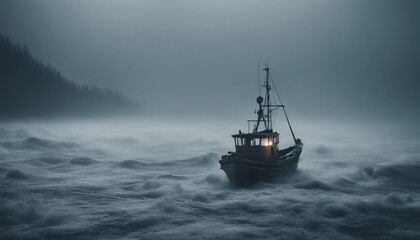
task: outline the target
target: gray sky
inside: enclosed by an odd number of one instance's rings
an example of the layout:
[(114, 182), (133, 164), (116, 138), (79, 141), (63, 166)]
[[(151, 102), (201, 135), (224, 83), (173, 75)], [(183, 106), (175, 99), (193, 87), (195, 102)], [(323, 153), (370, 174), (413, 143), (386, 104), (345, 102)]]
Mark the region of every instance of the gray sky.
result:
[(420, 112), (417, 105), (420, 100), (420, 1), (324, 1), (224, 1), (96, 1), (15, 1), (0, 0), (0, 32), (15, 42), (26, 45), (33, 55), (56, 68), (72, 81), (83, 84), (91, 84), (117, 90), (141, 103), (146, 112), (163, 111), (169, 114), (214, 116), (218, 113), (225, 115), (231, 111), (241, 116), (253, 113), (257, 95), (258, 61), (264, 62), (268, 57), (273, 76), (284, 102), (292, 113), (304, 117), (330, 116), (370, 118), (374, 117), (389, 118), (420, 119)]

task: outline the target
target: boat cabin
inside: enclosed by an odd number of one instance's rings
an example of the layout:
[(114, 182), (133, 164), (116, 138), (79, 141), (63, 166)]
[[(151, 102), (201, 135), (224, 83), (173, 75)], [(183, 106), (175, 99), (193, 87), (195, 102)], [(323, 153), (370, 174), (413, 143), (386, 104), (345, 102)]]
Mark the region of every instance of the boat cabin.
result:
[(277, 132), (267, 131), (262, 131), (255, 133), (241, 133), (233, 135), (232, 136), (234, 139), (236, 150), (236, 155), (239, 157), (243, 157), (252, 160), (262, 161), (267, 162), (274, 161), (277, 157), (277, 146), (279, 142), (279, 135)]

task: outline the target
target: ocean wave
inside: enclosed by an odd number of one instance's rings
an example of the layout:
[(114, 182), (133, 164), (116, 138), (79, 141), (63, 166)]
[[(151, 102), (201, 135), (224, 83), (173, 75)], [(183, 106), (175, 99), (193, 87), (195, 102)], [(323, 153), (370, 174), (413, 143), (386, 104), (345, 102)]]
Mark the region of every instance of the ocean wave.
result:
[(157, 175), (156, 178), (159, 179), (177, 180), (185, 180), (189, 179), (188, 177), (179, 175), (167, 174), (160, 174), (162, 175)]
[(0, 127), (0, 139), (20, 139), (27, 138), (33, 135), (32, 134), (32, 133), (27, 130), (24, 129), (10, 130), (3, 127)]
[(329, 201), (321, 201), (316, 204), (315, 207), (316, 212), (321, 215), (328, 218), (340, 218), (345, 217), (351, 213), (352, 209), (347, 206), (341, 202)]
[(224, 212), (230, 212), (233, 214), (241, 214), (262, 215), (271, 213), (276, 205), (275, 203), (269, 200), (265, 201), (267, 202), (261, 203), (257, 202), (255, 198), (245, 198), (241, 200), (231, 201), (219, 207), (219, 211)]
[(141, 198), (156, 199), (161, 198), (167, 195), (167, 192), (163, 190), (150, 190), (152, 191), (147, 191), (140, 194), (139, 197)]
[(336, 185), (340, 187), (343, 187), (347, 189), (351, 189), (357, 187), (358, 183), (355, 181), (345, 178), (341, 178), (339, 179), (335, 181), (334, 180), (334, 185)]
[(62, 159), (53, 157), (39, 157), (41, 158), (37, 158), (36, 161), (43, 164), (52, 165), (56, 165), (64, 162), (66, 160)]
[(82, 165), (84, 166), (96, 163), (98, 162), (97, 160), (87, 157), (78, 157), (71, 159), (69, 162), (70, 164), (75, 165)]
[(192, 197), (192, 200), (198, 202), (206, 202), (204, 203), (210, 202), (210, 200), (208, 194), (204, 193), (196, 193), (198, 194), (194, 194)]
[(22, 180), (30, 178), (28, 177), (30, 176), (25, 173), (19, 170), (11, 170), (9, 171), (8, 172), (5, 177), (7, 179), (13, 179)]
[(150, 180), (147, 180), (143, 183), (138, 191), (140, 192), (140, 197), (144, 198), (157, 199), (167, 198), (169, 196), (174, 197), (178, 197), (185, 192), (182, 186), (178, 183), (174, 184), (161, 181), (157, 181), (153, 179)]
[(151, 208), (156, 209), (160, 211), (162, 211), (166, 213), (173, 213), (179, 211), (180, 209), (178, 206), (176, 201), (173, 200), (175, 199), (169, 198), (168, 197), (163, 199), (162, 199), (152, 206)]
[(61, 142), (44, 139), (42, 139), (34, 137), (29, 137), (24, 140), (18, 141), (1, 142), (0, 145), (5, 148), (13, 150), (17, 149), (26, 150), (52, 150), (58, 148), (73, 148), (77, 146), (77, 144), (69, 142)]
[(374, 173), (372, 177), (378, 177), (399, 178), (403, 178), (413, 180), (415, 181), (420, 179), (420, 161), (419, 163), (415, 163), (397, 164), (381, 167), (377, 168)]
[(375, 167), (369, 167), (361, 168), (360, 172), (372, 179), (385, 183), (389, 186), (393, 186), (397, 188), (406, 189), (420, 189), (420, 162), (415, 162), (413, 163), (401, 163), (388, 165), (384, 166)]
[(140, 145), (141, 143), (137, 138), (131, 137), (102, 137), (98, 138), (95, 138), (96, 141), (108, 144), (116, 145), (114, 144), (121, 145)]
[(158, 225), (168, 220), (167, 218), (161, 215), (153, 215), (151, 216), (142, 216), (131, 219), (127, 222), (127, 226), (133, 229), (143, 229)]
[(410, 229), (403, 229), (398, 227), (394, 229), (393, 228), (390, 232), (389, 230), (389, 236), (394, 239), (409, 239), (407, 240), (414, 239), (420, 239), (420, 233), (417, 231)]
[(201, 166), (206, 167), (210, 166), (215, 165), (217, 164), (218, 156), (220, 155), (213, 153), (207, 153), (207, 154), (191, 158), (179, 160), (166, 161), (162, 162), (145, 162), (129, 159), (131, 160), (125, 160), (119, 163), (118, 165), (122, 167), (136, 170), (140, 170), (145, 168), (148, 167), (172, 167), (178, 165), (188, 165), (189, 167), (194, 166)]
[(8, 226), (12, 225), (27, 224), (32, 224), (38, 227), (46, 227), (62, 225), (64, 223), (70, 218), (70, 215), (61, 211), (54, 211), (50, 208), (43, 205), (38, 201), (32, 199), (28, 200), (16, 200), (0, 199), (0, 224)]
[[(383, 197), (375, 197), (369, 200), (361, 200), (349, 202), (345, 202), (342, 204), (352, 210), (347, 212), (351, 217), (347, 218), (345, 222), (341, 222), (335, 227), (337, 231), (353, 237), (357, 237), (377, 239), (384, 239), (400, 231), (397, 229), (414, 230), (418, 226), (418, 217), (420, 213), (420, 207), (417, 203), (413, 203), (404, 196), (395, 193), (391, 193), (387, 196)], [(419, 235), (418, 230), (417, 233), (412, 232), (406, 235)], [(396, 238), (401, 240), (401, 237)]]
[(117, 164), (120, 165), (118, 166), (125, 168), (137, 170), (142, 169), (150, 164), (134, 160), (125, 160)]
[(160, 188), (163, 184), (162, 182), (151, 180), (145, 180), (147, 181), (143, 182), (142, 187), (143, 190), (147, 190), (156, 189)]
[(317, 180), (312, 180), (314, 181), (306, 182), (295, 185), (295, 188), (302, 189), (306, 189), (310, 190), (314, 189), (319, 190), (330, 191), (334, 190), (334, 188), (328, 184)]
[(226, 177), (223, 177), (219, 175), (214, 174), (210, 174), (205, 177), (204, 181), (210, 184), (217, 185), (225, 184), (228, 183)]
[(200, 156), (195, 157), (183, 160), (177, 161), (185, 164), (186, 163), (190, 164), (194, 166), (208, 166), (217, 165), (218, 163), (219, 155), (215, 153), (207, 153), (207, 154)]

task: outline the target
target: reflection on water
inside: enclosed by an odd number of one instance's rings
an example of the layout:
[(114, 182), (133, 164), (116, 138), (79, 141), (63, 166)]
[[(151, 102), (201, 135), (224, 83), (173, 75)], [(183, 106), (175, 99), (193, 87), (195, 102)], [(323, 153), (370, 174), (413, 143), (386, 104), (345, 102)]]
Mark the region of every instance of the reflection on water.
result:
[[(296, 131), (305, 144), (297, 174), (274, 184), (263, 183), (249, 189), (236, 189), (231, 187), (218, 162), (220, 156), (234, 147), (230, 134), (235, 127), (213, 123), (203, 127), (199, 125), (133, 121), (119, 122), (89, 122), (0, 124), (0, 239), (53, 238), (99, 239), (104, 238), (151, 239), (161, 238), (178, 239), (192, 238), (225, 239), (252, 238), (303, 239), (400, 238), (420, 239), (419, 219), (420, 213), (420, 136), (401, 129), (383, 128), (377, 126), (301, 123), (295, 124)], [(280, 143), (288, 147), (287, 136), (287, 132), (281, 131)]]

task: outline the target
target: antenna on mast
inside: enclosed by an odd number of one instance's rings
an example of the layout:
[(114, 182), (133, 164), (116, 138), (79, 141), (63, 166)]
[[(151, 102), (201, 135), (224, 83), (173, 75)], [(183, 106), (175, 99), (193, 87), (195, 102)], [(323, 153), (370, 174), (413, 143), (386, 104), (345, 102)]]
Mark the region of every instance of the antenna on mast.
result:
[(266, 112), (267, 120), (267, 126), (266, 130), (268, 130), (272, 129), (271, 116), (270, 96), (270, 92), (271, 88), (269, 84), (269, 71), (268, 60), (267, 58), (267, 63), (265, 64), (265, 68), (262, 70), (266, 71), (266, 82), (265, 80), (266, 93), (265, 106), (263, 107), (267, 107), (267, 114)]
[(260, 72), (260, 60), (258, 60), (258, 84), (259, 96), (261, 96), (261, 87)]

